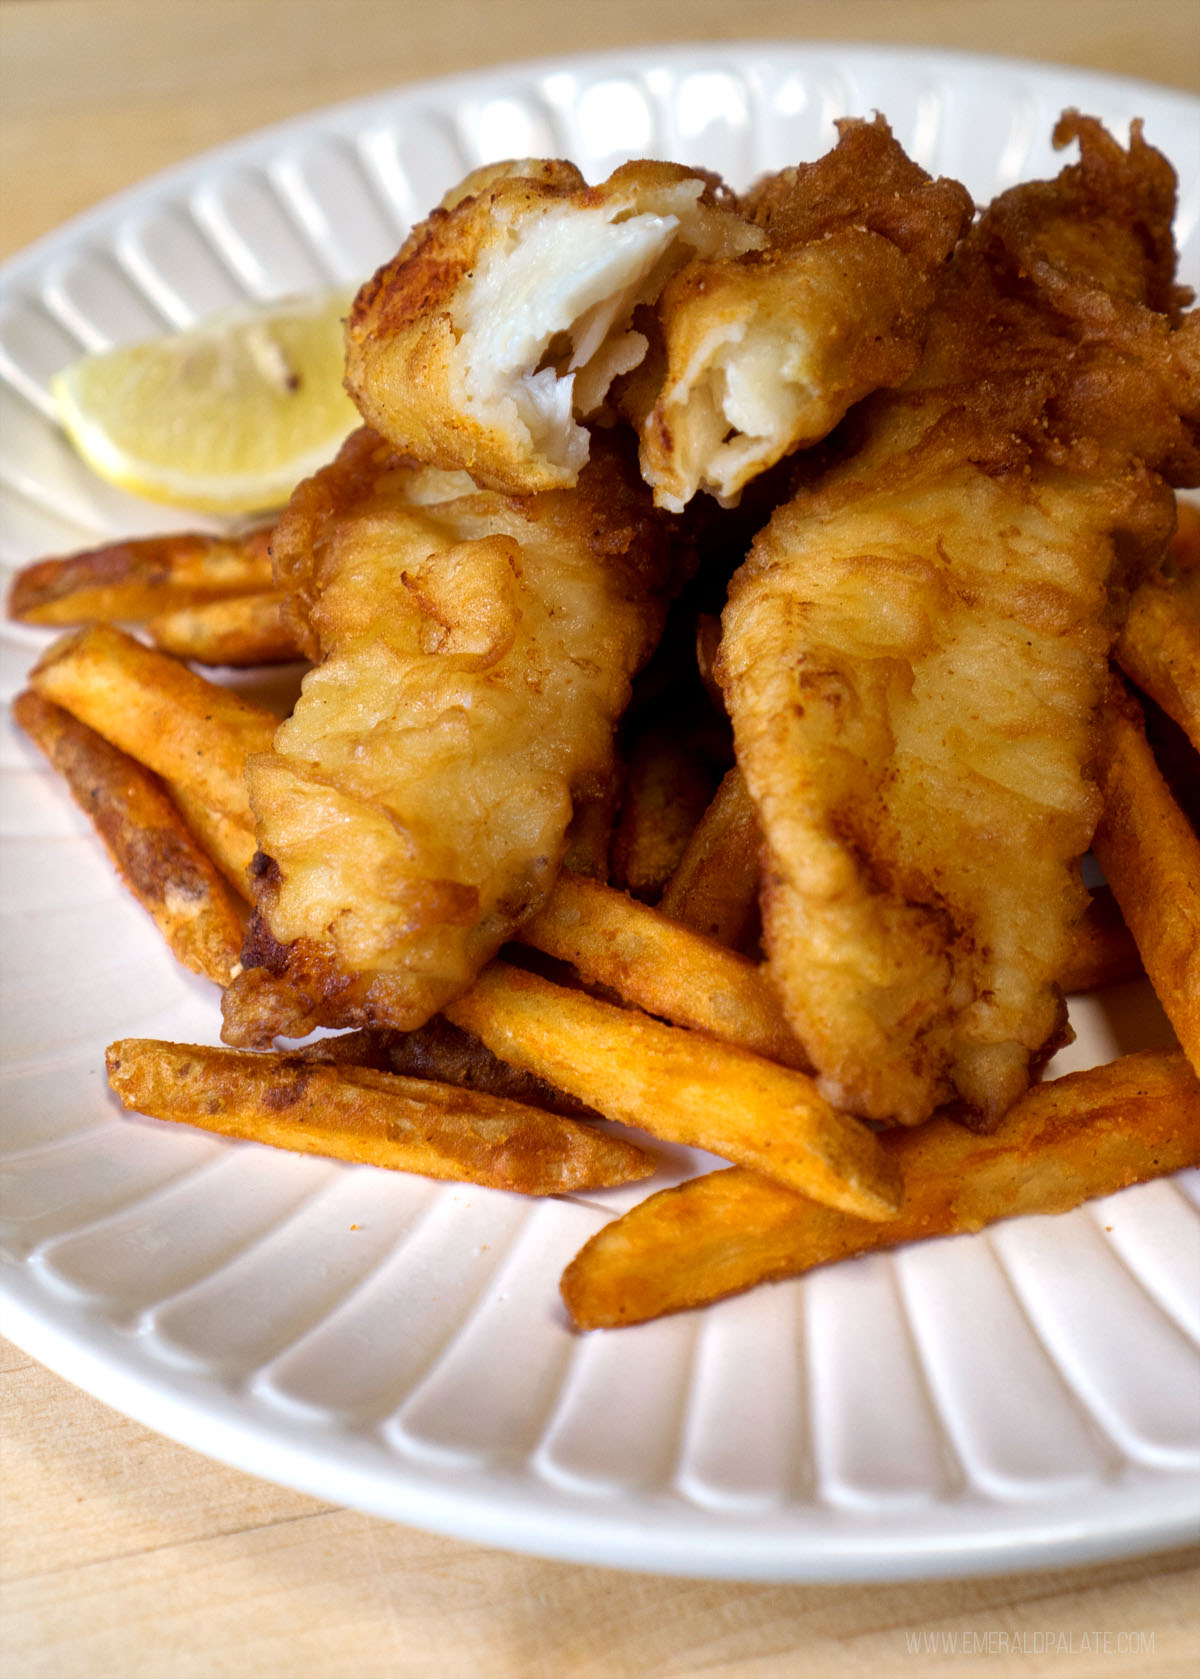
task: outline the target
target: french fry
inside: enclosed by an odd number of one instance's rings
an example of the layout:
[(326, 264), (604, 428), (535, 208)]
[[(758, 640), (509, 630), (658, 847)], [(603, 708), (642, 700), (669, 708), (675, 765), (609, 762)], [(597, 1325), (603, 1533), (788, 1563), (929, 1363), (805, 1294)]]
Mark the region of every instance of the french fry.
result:
[(751, 1166), (823, 1202), (873, 1218), (890, 1218), (897, 1205), (898, 1180), (876, 1137), (858, 1121), (831, 1108), (805, 1075), (718, 1041), (597, 1000), (496, 961), (486, 968), (470, 992), (443, 1010), (448, 1019), (481, 1039), (495, 1054), (550, 1081), (611, 1118), (638, 1126), (664, 1140), (705, 1148), (732, 1161)]
[(716, 794), (698, 824), (658, 903), (662, 913), (733, 948), (739, 948), (756, 922), (759, 881), (761, 837), (757, 816), (740, 770), (736, 766), (725, 775)]
[(286, 595), (275, 592), (262, 592), (184, 606), (148, 619), (145, 630), (156, 647), (175, 657), (210, 666), (244, 667), (299, 661), (305, 657), (286, 612)]
[(140, 622), (154, 615), (224, 597), (272, 588), (272, 570), (268, 547), (271, 531), (263, 527), (236, 538), (189, 534), (124, 541), (59, 558), (42, 559), (18, 571), (10, 590), (8, 616), (28, 623), (63, 626), (93, 622)]
[(257, 852), (257, 843), (252, 822), (247, 818), (231, 817), (215, 810), (185, 782), (176, 780), (166, 783), (172, 799), (193, 834), (241, 899), (248, 901), (250, 896), (249, 881), (251, 865)]
[(182, 783), (216, 812), (252, 824), (244, 772), (247, 755), (269, 750), (279, 719), (120, 630), (97, 623), (63, 637), (41, 656), (30, 675), (31, 686), (171, 783)]
[(621, 806), (613, 837), (611, 861), (615, 882), (644, 897), (657, 897), (681, 858), (694, 829), (712, 797), (712, 780), (706, 763), (690, 747), (679, 726), (671, 723), (650, 728), (636, 741), (630, 756)]
[(698, 613), (696, 622), (695, 647), (697, 668), (699, 676), (715, 712), (719, 715), (725, 715), (724, 697), (715, 675), (715, 665), (721, 637), (721, 624), (719, 615), (712, 613)]
[(762, 969), (755, 963), (611, 887), (563, 871), (545, 905), (519, 929), (518, 940), (573, 966), (585, 980), (605, 986), (646, 1012), (711, 1035), (792, 1067), (809, 1070), (808, 1059), (788, 1024)]
[(1200, 1068), (1200, 841), (1176, 803), (1159, 770), (1146, 740), (1137, 701), (1114, 685), (1105, 712), (1104, 742), (1100, 770), (1103, 812), (1093, 840), (1094, 852), (1136, 943), (1148, 977), (1193, 1067)]
[(1200, 506), (1193, 502), (1178, 501), (1177, 506), (1177, 527), (1170, 545), (1170, 561), (1181, 574), (1200, 569)]
[(580, 1123), (502, 1099), (360, 1067), (341, 1066), (288, 1054), (259, 1055), (143, 1039), (124, 1039), (109, 1046), (106, 1058), (110, 1085), (128, 1110), (286, 1149), (536, 1195), (597, 1188), (644, 1178), (655, 1168), (652, 1157), (630, 1143)]
[(1200, 570), (1185, 578), (1159, 574), (1144, 582), (1133, 595), (1125, 625), (1115, 647), (1115, 657), (1124, 674), (1184, 730), (1194, 747), (1200, 752)]
[(75, 801), (88, 814), (126, 886), (151, 915), (174, 955), (185, 967), (224, 985), (238, 964), (243, 934), (242, 916), (226, 884), (195, 839), (158, 779), (148, 770), (59, 707), (28, 690), (16, 698), (12, 711), (18, 724), (39, 747), (65, 781)]
[(632, 1324), (717, 1300), (765, 1281), (778, 1280), (854, 1255), (934, 1236), (971, 1231), (1015, 1215), (1065, 1212), (1084, 1201), (1200, 1162), (1200, 1085), (1179, 1050), (1147, 1051), (1036, 1087), (1011, 1110), (994, 1134), (979, 1136), (944, 1118), (885, 1133), (881, 1145), (903, 1176), (906, 1197), (898, 1218), (878, 1224), (814, 1203), (753, 1172), (738, 1168), (718, 1171), (650, 1197), (595, 1234), (566, 1269), (561, 1284), (564, 1301), (577, 1328), (588, 1329)]
[(1144, 971), (1137, 946), (1122, 917), (1111, 888), (1105, 886), (1093, 890), (1088, 908), (1077, 930), (1076, 941), (1066, 968), (1059, 977), (1060, 988), (1067, 994), (1087, 992), (1136, 977)]
[(592, 797), (576, 799), (570, 824), (567, 831), (563, 866), (576, 873), (603, 880), (608, 879), (608, 860), (620, 791), (619, 778), (614, 775), (606, 789)]
[(410, 1032), (364, 1029), (324, 1037), (295, 1051), (299, 1056), (345, 1065), (366, 1067), (497, 1096), (572, 1118), (598, 1119), (599, 1113), (537, 1076), (508, 1065), (472, 1036), (437, 1015), (423, 1027)]

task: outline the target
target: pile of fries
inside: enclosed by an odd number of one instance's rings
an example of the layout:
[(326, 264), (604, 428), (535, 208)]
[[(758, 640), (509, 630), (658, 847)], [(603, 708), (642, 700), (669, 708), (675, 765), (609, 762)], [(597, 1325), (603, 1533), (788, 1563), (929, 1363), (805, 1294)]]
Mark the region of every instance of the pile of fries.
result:
[[(1200, 1160), (1200, 840), (1182, 807), (1195, 792), (1200, 732), (1200, 513), (1183, 505), (1169, 567), (1140, 589), (1116, 654), (1121, 670), (1176, 732), (1175, 793), (1148, 743), (1138, 699), (1114, 674), (1102, 774), (1105, 811), (1094, 848), (1110, 886), (1096, 892), (1062, 988), (1077, 993), (1146, 971), (1182, 1047), (1142, 1053), (1038, 1086), (986, 1137), (944, 1118), (878, 1135), (824, 1102), (753, 951), (760, 848), (754, 815), (716, 708), (697, 724), (694, 674), (651, 672), (652, 701), (627, 729), (625, 793), (615, 827), (580, 825), (559, 884), (510, 949), (443, 1016), (417, 1032), (369, 1030), (324, 1037), (291, 1052), (252, 1053), (134, 1039), (109, 1047), (109, 1082), (127, 1108), (243, 1139), (538, 1196), (613, 1185), (649, 1176), (654, 1156), (594, 1121), (604, 1118), (721, 1155), (731, 1166), (654, 1195), (597, 1233), (566, 1270), (561, 1292), (578, 1328), (632, 1324), (871, 1249), (980, 1227), (1014, 1214), (1055, 1212)], [(191, 666), (251, 666), (299, 658), (271, 582), (266, 531), (240, 538), (176, 537), (125, 543), (27, 567), (16, 579), (8, 610), (24, 623), (76, 627), (44, 651), (14, 709), (17, 722), (58, 771), (177, 959), (221, 987), (239, 972), (255, 836), (242, 770), (247, 754), (268, 749), (278, 719)], [(703, 674), (714, 623), (701, 614), (688, 626)], [(148, 642), (116, 626), (143, 623)], [(662, 727), (672, 703), (679, 726)]]

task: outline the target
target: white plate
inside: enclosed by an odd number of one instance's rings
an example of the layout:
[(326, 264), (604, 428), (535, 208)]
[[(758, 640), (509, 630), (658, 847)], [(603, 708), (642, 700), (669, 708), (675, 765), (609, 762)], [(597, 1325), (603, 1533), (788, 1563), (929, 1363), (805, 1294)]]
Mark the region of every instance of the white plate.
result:
[[(450, 1534), (579, 1561), (747, 1580), (864, 1579), (1049, 1566), (1163, 1547), (1191, 1538), (1200, 1501), (1200, 1189), (1191, 1173), (1071, 1213), (865, 1259), (686, 1316), (615, 1334), (573, 1338), (556, 1299), (560, 1266), (629, 1194), (541, 1203), (276, 1153), (119, 1115), (103, 1086), (102, 1048), (120, 1034), (216, 1041), (219, 1014), (211, 990), (172, 966), (143, 915), (121, 894), (80, 817), (10, 726), (3, 735), (4, 1329), (45, 1363), (156, 1429), (228, 1462), (344, 1504)], [(180, 522), (102, 487), (79, 465), (48, 421), (47, 378), (78, 351), (179, 323), (229, 301), (358, 278), (394, 249), (410, 221), (471, 165), (501, 155), (569, 154), (595, 177), (629, 154), (660, 154), (714, 166), (734, 182), (827, 148), (835, 115), (882, 109), (920, 163), (961, 176), (979, 197), (1056, 165), (1047, 138), (1060, 108), (1074, 103), (1124, 129), (1134, 114), (1182, 169), (1184, 274), (1200, 279), (1198, 103), (1162, 89), (1017, 63), (867, 48), (725, 43), (562, 60), (425, 85), (322, 112), (224, 148), (99, 207), (9, 264), (0, 283), (0, 485), (5, 563)], [(1167, 1037), (1154, 1007), (1136, 986), (1077, 1010), (1072, 1065)], [(2, 639), (4, 696), (11, 697), (45, 635), (6, 625)]]

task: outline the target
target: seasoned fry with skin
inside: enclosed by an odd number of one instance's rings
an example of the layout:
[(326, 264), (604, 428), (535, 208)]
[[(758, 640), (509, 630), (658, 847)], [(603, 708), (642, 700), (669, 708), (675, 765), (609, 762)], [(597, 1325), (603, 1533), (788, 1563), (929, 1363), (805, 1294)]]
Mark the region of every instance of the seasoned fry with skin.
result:
[(437, 1015), (423, 1027), (408, 1033), (384, 1029), (358, 1030), (324, 1037), (295, 1051), (298, 1056), (344, 1065), (360, 1066), (471, 1090), (483, 1095), (500, 1097), (571, 1118), (598, 1119), (600, 1113), (550, 1083), (503, 1061), (470, 1034)]
[(1200, 570), (1175, 576), (1160, 573), (1144, 582), (1133, 595), (1124, 627), (1113, 652), (1125, 675), (1182, 728), (1200, 753)]
[(149, 618), (145, 631), (157, 648), (176, 657), (209, 666), (247, 667), (299, 661), (305, 657), (282, 592), (261, 592), (183, 607)]
[(1200, 570), (1200, 505), (1193, 502), (1179, 501), (1177, 508), (1177, 527), (1171, 543), (1170, 556), (1174, 568), (1180, 573), (1192, 573)]
[(566, 833), (563, 867), (579, 874), (606, 881), (609, 876), (609, 855), (620, 795), (619, 776), (614, 772), (607, 785), (593, 796), (574, 800), (571, 820)]
[(614, 1119), (638, 1126), (663, 1139), (699, 1147), (756, 1169), (830, 1204), (873, 1218), (889, 1218), (897, 1208), (897, 1182), (870, 1130), (828, 1106), (805, 1075), (718, 1041), (597, 1000), (496, 961), (486, 969), (470, 992), (444, 1009), (448, 1019), (478, 1037), (500, 1057), (549, 1080)]
[(611, 861), (613, 879), (639, 897), (656, 898), (681, 859), (691, 835), (713, 796), (713, 776), (677, 721), (647, 728), (638, 736), (629, 755), (621, 805), (612, 840)]
[(1136, 942), (1124, 921), (1111, 888), (1104, 886), (1093, 890), (1086, 912), (1076, 928), (1071, 953), (1067, 964), (1059, 976), (1059, 984), (1065, 993), (1082, 993), (1134, 978), (1144, 973)]
[(249, 903), (251, 872), (257, 852), (257, 842), (252, 822), (248, 816), (239, 818), (217, 811), (187, 782), (175, 780), (166, 783), (171, 796), (189, 828), (241, 899)]
[(647, 1013), (702, 1032), (788, 1066), (808, 1071), (805, 1053), (791, 1031), (761, 967), (746, 958), (609, 886), (562, 872), (546, 904), (518, 932), (519, 941), (572, 965), (586, 981), (605, 986)]
[(1010, 1216), (1068, 1211), (1083, 1202), (1200, 1162), (1200, 1085), (1179, 1050), (1148, 1051), (1035, 1087), (1013, 1108), (994, 1134), (980, 1137), (944, 1118), (885, 1134), (881, 1146), (903, 1175), (905, 1198), (898, 1218), (876, 1224), (820, 1205), (744, 1168), (718, 1171), (650, 1197), (594, 1235), (567, 1268), (560, 1285), (568, 1311), (579, 1329), (622, 1326), (701, 1305), (765, 1282), (795, 1276), (821, 1265), (906, 1242), (975, 1230)]
[(1094, 851), (1139, 950), (1148, 977), (1192, 1065), (1200, 1070), (1200, 841), (1173, 799), (1147, 743), (1136, 701), (1114, 684), (1104, 713), (1105, 730), (1099, 775), (1105, 808), (1094, 839)]
[(734, 949), (740, 948), (757, 921), (757, 901), (761, 872), (760, 861), (762, 838), (758, 818), (740, 769), (735, 766), (726, 773), (711, 804), (697, 825), (671, 879), (667, 883), (658, 905), (661, 912)]
[(230, 690), (210, 682), (167, 655), (154, 650), (122, 631), (97, 623), (63, 637), (43, 654), (32, 670), (30, 684), (41, 696), (58, 704), (169, 782), (182, 782), (220, 814), (245, 822), (252, 821), (244, 771), (249, 754), (269, 750), (279, 720), (272, 713), (246, 702)]
[(125, 1107), (153, 1117), (193, 1125), (224, 1136), (251, 1140), (286, 1149), (534, 1195), (550, 1195), (610, 1186), (643, 1178), (654, 1170), (653, 1157), (632, 1144), (566, 1118), (495, 1097), (350, 1065), (337, 1066), (293, 1054), (260, 1055), (145, 1039), (124, 1039), (110, 1045), (106, 1056), (109, 1082)]
[(244, 919), (220, 874), (197, 842), (156, 776), (64, 710), (29, 690), (14, 700), (13, 718), (62, 776), (78, 806), (89, 816), (124, 882), (154, 920), (172, 953), (186, 968), (224, 985), (239, 962)]
[(7, 609), (12, 618), (35, 624), (64, 626), (93, 622), (141, 622), (153, 616), (221, 598), (270, 589), (273, 577), (269, 553), (270, 527), (262, 527), (237, 538), (190, 534), (127, 540), (63, 557), (40, 560), (19, 570), (11, 587)]

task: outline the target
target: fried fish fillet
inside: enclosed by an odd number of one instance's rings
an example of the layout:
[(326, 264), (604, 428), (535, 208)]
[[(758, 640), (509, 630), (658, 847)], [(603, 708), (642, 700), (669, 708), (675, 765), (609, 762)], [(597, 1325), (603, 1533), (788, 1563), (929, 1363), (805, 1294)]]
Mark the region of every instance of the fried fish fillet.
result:
[(775, 514), (732, 584), (717, 669), (734, 723), (737, 754), (767, 838), (763, 916), (772, 974), (830, 1100), (870, 1119), (915, 1123), (947, 1102), (985, 1126), (1002, 1116), (1064, 1034), (1065, 1011), (1055, 982), (1086, 901), (1077, 868), (1100, 812), (1092, 769), (1108, 653), (1130, 590), (1160, 559), (1173, 525), (1171, 483), (1195, 482), (1200, 466), (1200, 339), (1173, 276), (1174, 172), (1134, 126), (1127, 152), (1094, 121), (1068, 112), (1055, 131), (1057, 145), (1079, 139), (1082, 158), (1053, 181), (1019, 187), (999, 198), (959, 247), (932, 321), (924, 360), (906, 387), (864, 405), (853, 451)]
[(260, 850), (256, 922), (234, 998), (263, 992), (263, 966), (292, 987), (294, 1020), (276, 1019), (274, 1027), (369, 1023), (370, 1013), (348, 995), (349, 974), (360, 992), (374, 975), (388, 975), (392, 1023), (416, 1027), (466, 987), (522, 918), (543, 902), (560, 863), (574, 799), (603, 791), (613, 771), (613, 728), (628, 700), (630, 680), (658, 641), (679, 554), (631, 465), (607, 445), (597, 450), (575, 489), (516, 499), (414, 466), (365, 428), (350, 439), (336, 462), (299, 488), (271, 544), (277, 573), (291, 593), (317, 663), (269, 752), (252, 757), (247, 773)]
[(467, 469), (481, 482), (525, 492), (573, 482), (589, 451), (585, 419), (608, 414), (607, 395), (639, 429), (642, 471), (660, 506), (678, 512), (701, 487), (732, 504), (748, 481), (797, 447), (823, 437), (862, 394), (903, 381), (916, 363), (936, 272), (971, 217), (971, 199), (957, 182), (933, 181), (909, 160), (881, 121), (842, 123), (839, 144), (823, 159), (763, 182), (743, 207), (711, 176), (666, 163), (629, 163), (593, 189), (565, 162), (519, 163), (471, 176), (360, 293), (348, 323), (347, 385), (367, 420), (399, 447), (436, 466)]
[(469, 178), (411, 234), (399, 253), (361, 289), (347, 322), (347, 388), (367, 421), (405, 453), (437, 468), (467, 470), (482, 484), (519, 493), (573, 485), (589, 454), (589, 434), (579, 421), (600, 410), (613, 379), (639, 364), (648, 341), (632, 324), (635, 310), (656, 298), (669, 274), (697, 253), (713, 258), (764, 246), (766, 235), (741, 215), (714, 177), (667, 162), (625, 164), (599, 186), (589, 188), (573, 164), (530, 160), (484, 170)]
[(731, 506), (749, 481), (791, 452), (825, 437), (855, 402), (873, 390), (899, 385), (917, 366), (938, 272), (971, 220), (974, 205), (964, 187), (949, 179), (934, 180), (907, 157), (880, 116), (873, 121), (842, 120), (837, 145), (820, 159), (762, 178), (742, 202), (747, 216), (768, 235), (766, 248), (734, 258), (692, 260), (667, 283), (657, 307), (661, 348), (642, 377), (635, 376), (623, 405), (639, 425), (641, 467), (659, 505), (679, 511), (700, 488)]

